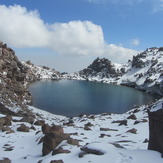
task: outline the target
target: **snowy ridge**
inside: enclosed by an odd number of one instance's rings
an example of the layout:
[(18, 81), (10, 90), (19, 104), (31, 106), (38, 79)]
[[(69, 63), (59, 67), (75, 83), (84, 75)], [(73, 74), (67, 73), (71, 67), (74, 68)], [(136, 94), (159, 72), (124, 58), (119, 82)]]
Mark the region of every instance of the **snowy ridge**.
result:
[[(151, 105), (143, 106), (134, 109), (126, 113), (122, 114), (112, 114), (90, 115), (88, 116), (84, 115), (80, 117), (75, 117), (70, 119), (62, 116), (57, 116), (30, 106), (29, 105), (29, 109), (36, 115), (36, 119), (43, 120), (50, 125), (54, 124), (59, 125), (63, 127), (65, 133), (71, 134), (72, 138), (80, 140), (79, 146), (71, 145), (64, 141), (59, 144), (57, 148), (62, 147), (62, 149), (71, 151), (69, 153), (65, 153), (52, 155), (50, 152), (47, 156), (41, 156), (42, 152), (42, 143), (38, 143), (43, 136), (44, 133), (40, 132), (42, 126), (39, 126), (25, 122), (18, 122), (22, 117), (12, 116), (12, 125), (8, 127), (10, 127), (14, 133), (6, 133), (9, 131), (0, 131), (0, 146), (1, 150), (0, 155), (0, 160), (4, 160), (4, 158), (8, 158), (13, 163), (21, 162), (24, 163), (34, 163), (38, 162), (45, 163), (49, 163), (53, 160), (61, 160), (65, 163), (70, 163), (74, 162), (81, 163), (89, 163), (87, 162), (97, 163), (101, 162), (106, 163), (125, 163), (146, 163), (144, 162), (153, 163), (155, 162), (160, 163), (163, 161), (159, 152), (147, 150), (148, 140), (148, 117), (146, 109), (160, 109), (159, 106), (161, 106), (163, 99), (162, 99)], [(89, 153), (80, 158), (82, 150), (80, 149), (84, 147), (93, 150), (99, 151), (103, 153), (102, 155), (98, 155)], [(29, 132), (25, 132), (17, 131), (17, 129), (22, 123), (30, 128)], [(124, 125), (121, 125), (115, 122), (120, 120), (125, 120), (128, 122)], [(90, 129), (86, 131), (85, 126), (89, 124)], [(72, 125), (65, 125), (71, 121)], [(0, 114), (0, 117), (4, 117), (4, 115)]]
[(44, 66), (37, 66), (31, 63), (29, 62), (31, 61), (23, 62), (22, 60), (22, 64), (26, 67), (28, 68), (27, 74), (26, 77), (27, 81), (30, 81), (42, 79), (59, 79), (61, 75), (59, 72), (54, 69)]
[(97, 81), (107, 83), (120, 84), (134, 87), (139, 89), (144, 90), (161, 95), (162, 97), (163, 95), (163, 48), (150, 48), (145, 51), (133, 57), (132, 62), (131, 60), (124, 64), (119, 64), (113, 63), (107, 59), (103, 58), (101, 59), (97, 58), (92, 64), (85, 69), (73, 74), (70, 74), (68, 77), (72, 79), (86, 80), (93, 81)]

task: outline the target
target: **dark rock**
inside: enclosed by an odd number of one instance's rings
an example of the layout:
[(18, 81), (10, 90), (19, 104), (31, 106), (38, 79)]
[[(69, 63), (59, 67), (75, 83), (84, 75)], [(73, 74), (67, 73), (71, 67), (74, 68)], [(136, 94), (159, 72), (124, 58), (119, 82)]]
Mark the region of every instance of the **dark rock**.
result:
[(71, 138), (70, 137), (67, 141), (67, 143), (70, 143), (68, 144), (79, 146), (79, 141), (75, 139)]
[(109, 137), (111, 137), (111, 135), (105, 134), (100, 134), (99, 138), (102, 138), (106, 136)]
[(144, 143), (148, 143), (150, 141), (146, 138), (143, 142)]
[(52, 127), (51, 125), (50, 131), (56, 131), (54, 132), (64, 133), (64, 131), (62, 127), (58, 125), (53, 125)]
[(117, 143), (110, 143), (113, 145), (117, 148), (124, 149), (124, 147)]
[(95, 126), (91, 123), (89, 121), (87, 124), (84, 125), (90, 127), (93, 126)]
[(152, 112), (148, 111), (149, 119), (149, 140), (148, 149), (150, 150), (154, 150), (160, 152), (162, 155), (163, 153), (163, 106), (162, 104), (162, 108), (161, 108), (158, 110), (154, 112)]
[(88, 147), (87, 148), (86, 146), (81, 148), (80, 147), (81, 151), (87, 152), (85, 153), (89, 154), (102, 155), (103, 155), (105, 154), (101, 151), (96, 149), (92, 149)]
[(111, 113), (102, 113), (101, 116), (106, 116), (111, 115)]
[(46, 132), (44, 138), (43, 137), (43, 142), (42, 155), (44, 156), (48, 154), (56, 148), (63, 140), (67, 140), (67, 144), (68, 143), (72, 145), (79, 145), (79, 142), (77, 140), (70, 138), (71, 137), (67, 134), (61, 133), (62, 132), (48, 131), (50, 132)]
[(3, 160), (0, 160), (0, 163), (11, 163), (11, 160), (8, 158), (3, 158)]
[(134, 122), (134, 125), (141, 123), (141, 121), (137, 120)]
[(43, 143), (44, 139), (44, 137), (41, 137), (38, 143), (39, 144)]
[(3, 127), (2, 130), (2, 132), (11, 131), (11, 128), (9, 127)]
[(33, 126), (32, 126), (29, 128), (33, 130), (36, 131), (36, 128)]
[(46, 132), (53, 131), (57, 132), (64, 133), (64, 132), (62, 127), (57, 125), (49, 126), (48, 124), (44, 124), (42, 127), (42, 131), (44, 135)]
[(128, 117), (126, 118), (129, 119), (136, 120), (138, 118), (133, 114)]
[(54, 155), (62, 153), (68, 153), (66, 154), (71, 153), (71, 151), (62, 149), (60, 146), (58, 149), (54, 149), (52, 155)]
[(1, 103), (0, 104), (0, 112), (3, 114), (8, 115), (12, 115), (17, 116), (18, 114), (10, 110)]
[(119, 131), (116, 129), (104, 128), (100, 128), (100, 131)]
[(114, 123), (119, 123), (119, 127), (120, 126), (122, 125), (127, 126), (127, 120), (118, 120), (116, 121), (111, 122)]
[(53, 160), (49, 163), (64, 163), (63, 160)]
[(34, 120), (34, 117), (24, 117), (19, 121), (22, 122), (26, 122), (32, 124), (33, 124)]
[(43, 144), (42, 152), (43, 156), (47, 155), (48, 154), (52, 151), (64, 140), (65, 140), (69, 139), (69, 135), (63, 134), (64, 133), (54, 132), (47, 132), (44, 137)]
[(85, 157), (83, 156), (89, 153), (84, 152), (80, 152), (78, 156), (80, 158)]
[(133, 128), (127, 131), (128, 132), (134, 134), (138, 133), (137, 132), (137, 129)]
[(40, 160), (36, 163), (42, 163), (42, 160)]
[(25, 132), (29, 132), (29, 127), (24, 124), (21, 124), (20, 127), (17, 128), (17, 131)]
[(42, 126), (42, 130), (43, 134), (44, 134), (49, 131), (50, 131), (50, 127), (51, 128), (48, 124), (43, 124)]
[(0, 124), (6, 126), (11, 125), (12, 116), (11, 118), (11, 116), (8, 116), (4, 117), (0, 117)]
[(74, 133), (69, 133), (69, 135), (78, 135), (78, 133), (76, 132)]
[(79, 114), (80, 119), (81, 118), (88, 115), (85, 114), (83, 113), (81, 114)]
[(1, 124), (0, 125), (0, 130), (2, 130), (4, 126)]
[(88, 118), (91, 119), (95, 119), (95, 116), (93, 115), (89, 115)]
[(89, 131), (90, 129), (91, 131), (91, 128), (87, 126), (85, 126), (84, 129), (85, 130)]
[(122, 73), (120, 69), (119, 71), (121, 72), (117, 72), (115, 69), (115, 67), (113, 63), (107, 59), (103, 58), (102, 59), (98, 58), (94, 60), (93, 63), (86, 68), (79, 72), (80, 76), (81, 76), (87, 79), (88, 81), (88, 78), (86, 77), (91, 76), (97, 76), (100, 72), (100, 74), (102, 78), (107, 77), (114, 77), (118, 76), (119, 73)]
[(71, 118), (67, 123), (63, 123), (63, 125), (70, 126), (74, 126), (74, 122)]
[(14, 130), (10, 130), (5, 133), (8, 134), (15, 133), (15, 131)]
[(45, 123), (45, 121), (43, 120), (37, 120), (34, 124), (34, 125), (43, 126)]
[[(4, 105), (7, 106), (13, 107), (13, 104), (20, 107), (21, 108), (25, 108), (27, 109), (25, 100), (26, 101), (31, 101), (31, 96), (28, 91), (23, 84), (24, 84), (26, 74), (21, 71), (23, 69), (25, 69), (16, 56), (14, 51), (6, 46), (3, 45), (1, 48), (0, 53), (0, 68), (1, 80), (3, 84), (3, 88), (0, 90), (1, 96), (1, 100)], [(26, 112), (26, 110), (22, 110), (25, 112)], [(0, 85), (2, 85), (1, 82)]]

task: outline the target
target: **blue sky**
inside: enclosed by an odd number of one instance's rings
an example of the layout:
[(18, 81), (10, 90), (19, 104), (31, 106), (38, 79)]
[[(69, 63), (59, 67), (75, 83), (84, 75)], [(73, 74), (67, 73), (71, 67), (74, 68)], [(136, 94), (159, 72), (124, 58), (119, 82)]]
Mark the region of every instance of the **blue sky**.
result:
[(144, 50), (149, 47), (161, 47), (163, 39), (163, 0), (45, 0), (0, 0), (0, 32), (1, 40), (6, 43), (15, 50), (19, 58), (23, 60), (30, 60), (36, 64), (46, 65), (57, 69), (57, 70), (70, 72), (77, 71), (87, 66), (97, 57), (105, 57), (115, 62), (122, 63), (126, 61), (139, 52)]

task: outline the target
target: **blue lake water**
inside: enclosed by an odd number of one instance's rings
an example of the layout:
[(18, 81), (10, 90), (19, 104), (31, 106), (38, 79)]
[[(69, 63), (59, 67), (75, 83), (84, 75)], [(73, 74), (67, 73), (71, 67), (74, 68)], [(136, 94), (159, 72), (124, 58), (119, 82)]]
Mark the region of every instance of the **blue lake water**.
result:
[(136, 89), (123, 86), (119, 86), (101, 83), (73, 80), (63, 80), (55, 81), (47, 80), (38, 81), (30, 84), (28, 88), (31, 93), (33, 97), (33, 106), (37, 107), (55, 114), (63, 115), (68, 117), (77, 116), (82, 113), (91, 114), (99, 114), (108, 112), (111, 113), (123, 113), (131, 109), (136, 105), (140, 105), (147, 104), (154, 101), (156, 97), (150, 94), (136, 90)]

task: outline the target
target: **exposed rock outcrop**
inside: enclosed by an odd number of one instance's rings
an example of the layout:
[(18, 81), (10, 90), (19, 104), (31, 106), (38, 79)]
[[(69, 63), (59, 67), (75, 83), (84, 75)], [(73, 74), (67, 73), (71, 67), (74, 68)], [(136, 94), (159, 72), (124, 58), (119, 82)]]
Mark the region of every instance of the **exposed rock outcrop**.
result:
[(155, 93), (159, 95), (163, 96), (163, 49), (162, 47), (160, 48), (149, 48), (147, 49), (143, 52), (135, 56), (133, 56), (133, 59), (124, 64), (116, 64), (104, 58), (100, 59), (98, 58), (91, 64), (86, 68), (74, 74), (70, 74), (70, 78), (75, 78), (84, 79), (90, 81), (98, 81), (102, 82), (119, 84), (137, 88), (141, 90), (145, 90), (149, 92)]
[(98, 76), (102, 78), (106, 77), (107, 78), (112, 77), (116, 77), (122, 74), (123, 72), (123, 70), (121, 70), (117, 71), (115, 66), (112, 62), (105, 58), (102, 59), (98, 58), (94, 60), (93, 63), (86, 68), (79, 72), (80, 76), (85, 77), (83, 78), (88, 77)]
[(20, 62), (12, 49), (7, 47), (7, 45), (0, 42), (0, 103), (1, 103), (6, 106), (14, 108), (18, 108), (19, 107), (23, 109), (27, 108), (26, 107), (25, 105), (31, 103), (31, 99), (32, 99), (31, 95), (27, 90), (24, 85), (26, 75), (27, 71), (27, 68)]
[(42, 132), (46, 135), (43, 138), (43, 142), (42, 155), (44, 156), (48, 154), (53, 151), (53, 155), (56, 154), (56, 149), (55, 149), (63, 140), (67, 140), (67, 144), (68, 143), (72, 145), (79, 145), (79, 142), (76, 140), (71, 138), (69, 134), (65, 134), (63, 131), (63, 128), (60, 126), (53, 125), (52, 127), (46, 124), (43, 126), (42, 127)]
[(60, 72), (55, 70), (55, 69), (50, 68), (46, 66), (37, 66), (33, 64), (29, 61), (25, 62), (22, 62), (22, 64), (26, 67), (27, 71), (25, 78), (27, 82), (35, 81), (37, 80), (46, 79), (59, 80), (61, 76), (62, 76)]
[(159, 110), (152, 112), (148, 111), (149, 119), (149, 140), (148, 149), (150, 150), (154, 150), (160, 152), (162, 155), (163, 158), (163, 105)]

